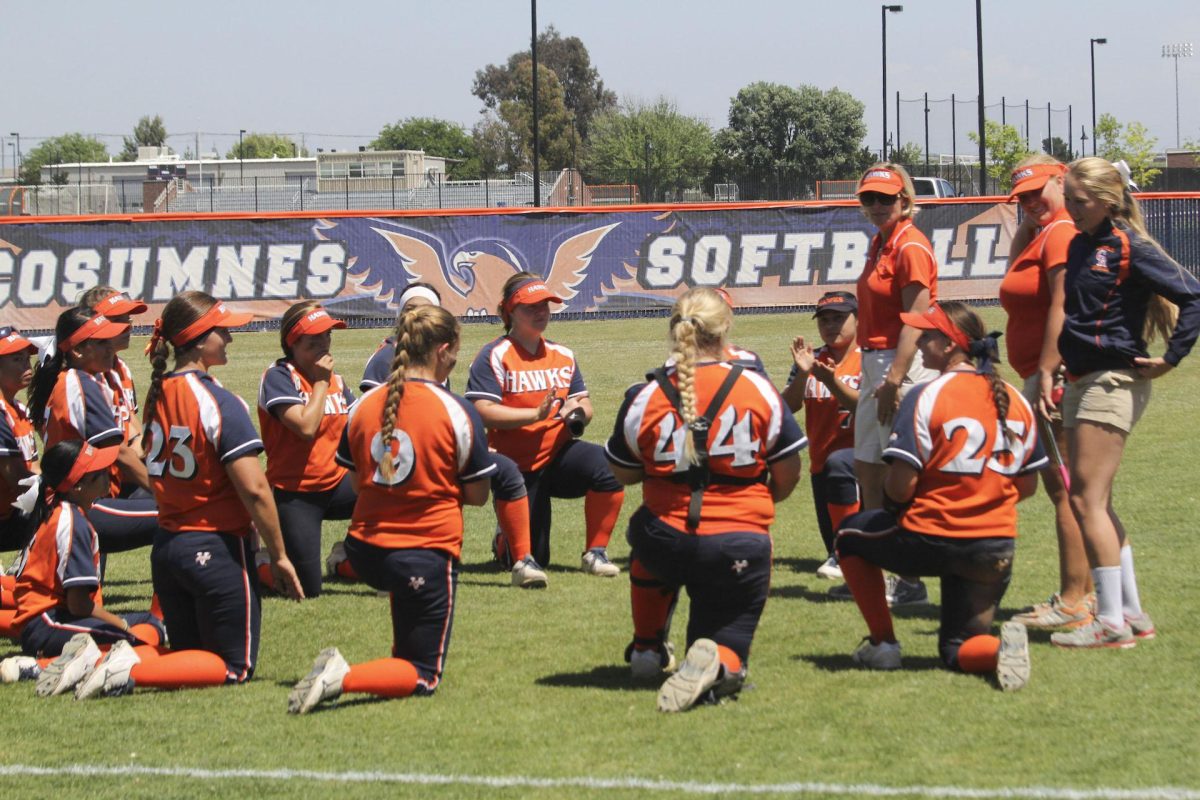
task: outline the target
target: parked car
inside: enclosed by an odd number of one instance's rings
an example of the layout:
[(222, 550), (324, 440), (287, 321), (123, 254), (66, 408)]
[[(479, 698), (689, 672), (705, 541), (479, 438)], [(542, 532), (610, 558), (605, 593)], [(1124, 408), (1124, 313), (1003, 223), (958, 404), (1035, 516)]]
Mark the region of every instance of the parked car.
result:
[(958, 196), (952, 184), (943, 178), (931, 177), (913, 177), (912, 180), (917, 197), (950, 198)]

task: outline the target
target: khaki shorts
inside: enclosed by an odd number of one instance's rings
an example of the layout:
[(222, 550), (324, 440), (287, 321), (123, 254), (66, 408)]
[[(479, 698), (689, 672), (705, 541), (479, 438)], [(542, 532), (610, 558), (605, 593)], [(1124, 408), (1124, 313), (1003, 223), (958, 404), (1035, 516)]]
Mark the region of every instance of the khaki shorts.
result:
[(1135, 370), (1108, 370), (1089, 373), (1074, 381), (1067, 384), (1062, 405), (1063, 423), (1066, 428), (1075, 428), (1080, 421), (1109, 425), (1127, 433), (1131, 431), (1146, 409), (1151, 395), (1151, 380), (1140, 376)]
[[(1036, 416), (1041, 416), (1038, 410), (1040, 397), (1040, 373), (1036, 372), (1024, 380), (1022, 394), (1030, 404)], [(1062, 423), (1062, 402), (1057, 406), (1051, 413), (1051, 420), (1056, 423)], [(1056, 376), (1056, 382), (1061, 384), (1062, 380), (1060, 376)]]
[[(862, 373), (858, 403), (854, 414), (855, 434), (854, 456), (857, 461), (879, 464), (883, 463), (881, 454), (887, 445), (891, 432), (891, 426), (880, 425), (877, 419), (877, 405), (873, 389), (880, 384), (894, 360), (896, 351), (889, 349), (862, 352)], [(939, 376), (936, 371), (925, 368), (921, 354), (917, 351), (898, 393), (901, 400), (913, 386), (930, 381)]]

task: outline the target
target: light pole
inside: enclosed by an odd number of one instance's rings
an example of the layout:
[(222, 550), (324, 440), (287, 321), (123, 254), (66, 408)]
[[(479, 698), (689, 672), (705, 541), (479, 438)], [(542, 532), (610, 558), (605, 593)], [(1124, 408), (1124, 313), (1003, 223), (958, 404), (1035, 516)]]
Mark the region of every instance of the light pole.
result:
[(16, 132), (10, 132), (9, 135), (15, 137), (16, 143), (15, 167), (18, 183), (20, 179), (19, 174), (20, 170), (23, 165), (23, 159), (20, 146), (20, 135)]
[(533, 151), (532, 156), (534, 203), (534, 207), (540, 207), (539, 152), (540, 139), (539, 134), (538, 73), (537, 48), (537, 27), (536, 0), (531, 0), (531, 43), (532, 89), (532, 143)]
[(1096, 44), (1107, 44), (1107, 38), (1090, 38), (1090, 45), (1091, 67), (1091, 90), (1092, 112), (1092, 142), (1093, 156), (1096, 155), (1096, 101), (1094, 48)]
[(1175, 85), (1176, 117), (1177, 149), (1181, 147), (1180, 124), (1179, 86), (1178, 69), (1178, 62), (1180, 57), (1191, 57), (1193, 53), (1193, 43), (1177, 43), (1175, 44), (1163, 44), (1162, 49), (1162, 57), (1174, 59)]
[(986, 155), (986, 134), (983, 47), (982, 18), (981, 0), (976, 0), (977, 70), (978, 96), (977, 120), (979, 143), (980, 183), (981, 191), (986, 185), (987, 168)]
[(647, 137), (644, 141), (644, 195), (641, 202), (651, 202), (650, 197), (650, 159), (652, 147), (651, 140)]
[(886, 161), (888, 157), (887, 150), (888, 131), (887, 114), (888, 99), (887, 88), (887, 16), (888, 12), (895, 13), (903, 11), (903, 5), (881, 5), (882, 38), (882, 100), (883, 122), (882, 138), (881, 161)]
[(244, 185), (244, 135), (247, 131), (244, 129), (239, 129), (239, 184)]

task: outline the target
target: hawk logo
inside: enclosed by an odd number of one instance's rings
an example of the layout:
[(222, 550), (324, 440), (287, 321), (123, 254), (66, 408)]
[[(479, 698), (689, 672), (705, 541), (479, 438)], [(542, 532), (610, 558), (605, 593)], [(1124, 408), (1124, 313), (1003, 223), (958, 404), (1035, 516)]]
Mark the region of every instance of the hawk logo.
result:
[(743, 559), (733, 561), (731, 567), (732, 571), (740, 575), (744, 570), (748, 568), (748, 561)]
[(409, 578), (409, 586), (414, 592), (419, 590), (425, 585), (425, 578), (418, 576), (414, 576)]
[(196, 552), (195, 559), (196, 563), (201, 567), (205, 567), (211, 559), (211, 552), (207, 551)]

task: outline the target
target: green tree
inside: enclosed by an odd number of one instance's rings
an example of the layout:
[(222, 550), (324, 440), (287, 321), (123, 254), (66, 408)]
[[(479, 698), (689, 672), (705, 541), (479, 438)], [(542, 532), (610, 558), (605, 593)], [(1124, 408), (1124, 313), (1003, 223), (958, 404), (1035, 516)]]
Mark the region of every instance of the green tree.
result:
[[(989, 159), (986, 169), (988, 176), (992, 178), (1003, 192), (1007, 192), (1011, 187), (1011, 174), (1017, 163), (1030, 154), (1023, 136), (1017, 128), (1011, 125), (1002, 124), (993, 120), (986, 120), (985, 125), (986, 140)], [(970, 130), (968, 136), (972, 142), (978, 143), (978, 133)]]
[[(105, 145), (98, 140), (80, 133), (69, 133), (63, 135), (46, 139), (30, 150), (24, 153), (22, 165), (19, 175), (20, 182), (25, 185), (37, 185), (41, 183), (41, 170), (43, 166), (53, 164), (67, 165), (83, 162), (99, 162), (108, 160), (109, 156)], [(65, 168), (50, 175), (51, 183), (62, 184), (67, 183), (68, 177)]]
[(470, 179), (480, 177), (480, 163), (477, 148), (472, 136), (455, 123), (440, 119), (423, 117), (410, 117), (384, 127), (370, 146), (375, 150), (420, 150), (431, 156), (448, 158), (447, 173), (451, 179)]
[[(710, 169), (715, 151), (712, 131), (706, 122), (681, 114), (673, 103), (663, 97), (652, 103), (626, 102), (622, 108), (600, 114), (593, 121), (591, 137), (584, 165), (587, 172), (604, 183), (640, 178), (645, 200), (660, 199), (661, 191), (700, 187)], [(613, 172), (619, 173), (616, 177), (605, 177)]]
[(520, 140), (494, 112), (486, 112), (472, 130), (472, 139), (479, 161), (480, 176), (484, 178), (509, 169), (510, 164), (519, 163)]
[[(597, 70), (592, 66), (587, 48), (578, 37), (563, 38), (553, 25), (538, 35), (538, 63), (553, 72), (562, 88), (564, 107), (573, 114), (578, 138), (585, 142), (590, 136), (592, 118), (598, 113), (615, 108), (617, 101), (616, 94), (605, 88)], [(484, 103), (485, 109), (498, 109), (504, 101), (515, 100), (521, 90), (518, 70), (521, 63), (532, 64), (531, 51), (524, 50), (510, 55), (505, 65), (490, 64), (476, 72), (472, 93)], [(539, 68), (539, 84), (542, 79)]]
[(1042, 151), (1048, 153), (1060, 161), (1067, 163), (1074, 159), (1074, 155), (1068, 142), (1064, 142), (1060, 137), (1056, 136), (1052, 140), (1049, 138), (1044, 138), (1041, 143)]
[(119, 156), (119, 160), (128, 162), (136, 160), (138, 147), (143, 146), (163, 147), (166, 143), (167, 131), (160, 115), (141, 117), (134, 128), (132, 137), (123, 137), (123, 149)]
[(1129, 167), (1131, 180), (1141, 188), (1148, 187), (1162, 171), (1154, 167), (1157, 138), (1150, 135), (1148, 130), (1142, 123), (1134, 121), (1123, 125), (1112, 114), (1102, 114), (1096, 126), (1097, 145), (1097, 155), (1110, 161), (1124, 160)]
[(727, 126), (716, 135), (716, 144), (720, 152), (716, 175), (748, 173), (790, 182), (855, 177), (870, 163), (862, 146), (866, 133), (863, 104), (851, 95), (835, 88), (826, 91), (807, 85), (796, 88), (780, 84), (757, 82), (741, 89), (731, 102)]
[(307, 149), (301, 149), (294, 140), (285, 135), (269, 133), (250, 133), (245, 135), (240, 143), (235, 143), (226, 155), (227, 159), (252, 158), (289, 158), (308, 155)]
[(908, 142), (892, 151), (890, 158), (891, 162), (906, 166), (915, 166), (924, 164), (924, 155), (919, 145), (914, 142)]
[(1123, 125), (1111, 114), (1106, 113), (1101, 114), (1093, 132), (1095, 151), (1098, 156), (1110, 161), (1120, 160), (1123, 156), (1120, 140)]
[[(572, 165), (572, 156), (578, 145), (573, 130), (573, 118), (565, 106), (563, 89), (553, 71), (539, 64), (538, 108), (539, 114), (540, 170), (555, 170)], [(532, 74), (532, 62), (527, 60), (517, 65), (515, 77), (515, 95), (499, 104), (498, 117), (508, 130), (509, 147), (506, 153), (506, 164), (509, 170), (526, 170), (532, 168)]]

